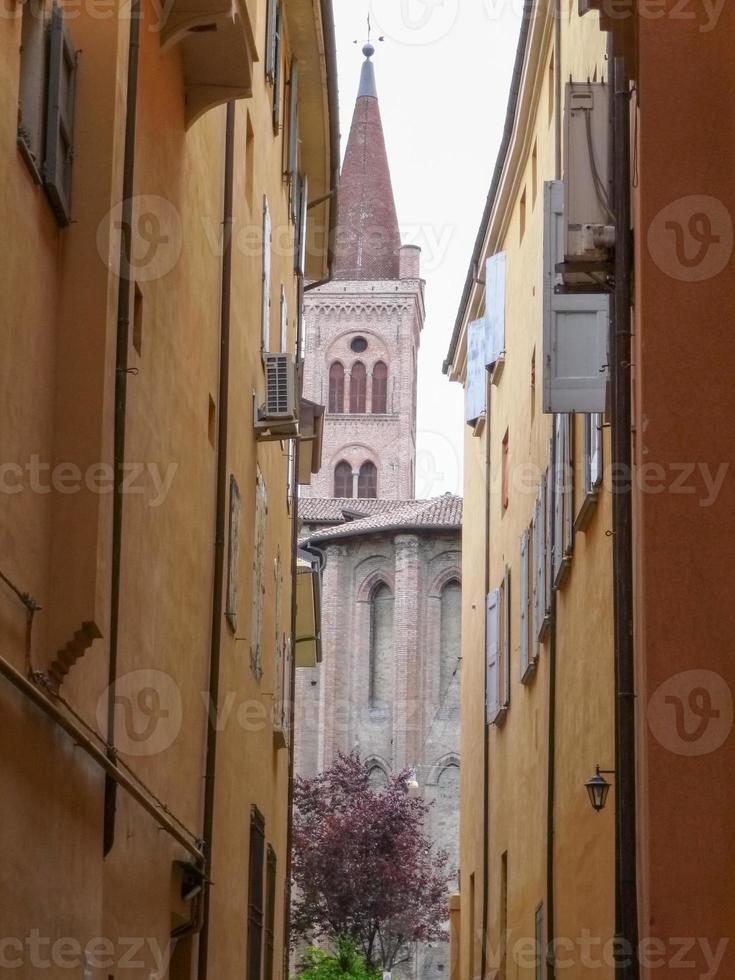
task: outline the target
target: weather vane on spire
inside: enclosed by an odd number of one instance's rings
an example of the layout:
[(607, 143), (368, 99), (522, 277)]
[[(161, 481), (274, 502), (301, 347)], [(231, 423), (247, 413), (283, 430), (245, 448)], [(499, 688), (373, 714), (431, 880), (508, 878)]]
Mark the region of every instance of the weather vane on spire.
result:
[[(375, 52), (375, 48), (372, 42), (372, 29), (370, 12), (367, 13), (367, 38), (363, 45), (363, 53), (369, 59)], [(385, 37), (381, 35), (377, 38), (378, 42), (385, 42)], [(353, 43), (358, 44), (359, 40), (354, 40)]]

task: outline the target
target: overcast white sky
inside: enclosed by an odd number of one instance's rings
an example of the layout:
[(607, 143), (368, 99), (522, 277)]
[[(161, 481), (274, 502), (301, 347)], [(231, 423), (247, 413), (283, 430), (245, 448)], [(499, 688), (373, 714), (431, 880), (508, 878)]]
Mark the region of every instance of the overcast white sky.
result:
[(516, 0), (333, 0), (336, 20), (343, 151), (351, 122), (370, 11), (374, 39), (385, 34), (385, 43), (376, 43), (376, 77), (399, 220), (404, 241), (422, 245), (422, 270), (426, 283), (427, 316), (419, 359), (417, 497), (431, 497), (447, 491), (462, 493), (461, 460), (463, 434), (463, 400), (461, 386), (449, 383), (441, 370), (451, 335), (502, 132), (520, 21)]

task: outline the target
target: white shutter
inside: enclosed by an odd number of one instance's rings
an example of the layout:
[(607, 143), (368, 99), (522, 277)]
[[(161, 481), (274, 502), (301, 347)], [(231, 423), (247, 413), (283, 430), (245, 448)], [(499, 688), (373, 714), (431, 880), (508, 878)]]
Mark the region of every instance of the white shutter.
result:
[(524, 529), (520, 542), (520, 674), (522, 682), (526, 679), (532, 665), (529, 647), (529, 529)]
[(589, 416), (589, 492), (594, 492), (600, 487), (603, 477), (603, 416), (599, 413), (594, 413)]
[(552, 520), (554, 508), (554, 489), (553, 466), (554, 462), (550, 445), (549, 464), (544, 478), (545, 482), (545, 553), (546, 557), (544, 573), (545, 579), (545, 612), (544, 629), (550, 625), (551, 619), (553, 580), (553, 547)]
[(263, 352), (268, 352), (270, 348), (271, 269), (272, 233), (271, 219), (267, 197), (264, 196), (263, 207), (262, 246), (263, 251), (262, 264), (262, 329), (261, 348)]
[(533, 598), (533, 619), (532, 636), (534, 644), (543, 639), (548, 624), (546, 618), (546, 565), (548, 544), (546, 529), (546, 476), (542, 475), (535, 504), (533, 531), (533, 573), (534, 577)]
[(561, 181), (545, 183), (544, 260), (543, 388), (543, 404), (545, 413), (599, 412), (605, 409), (607, 378), (607, 347), (609, 327), (609, 295), (605, 293), (559, 293), (555, 291), (563, 282), (561, 274), (556, 271), (556, 265), (564, 261), (564, 187)]
[(503, 251), (487, 259), (486, 267), (486, 307), (485, 326), (486, 340), (485, 359), (486, 367), (494, 364), (505, 349), (505, 302), (506, 280), (506, 255)]
[(501, 710), (500, 703), (499, 676), (499, 636), (500, 590), (494, 590), (488, 594), (486, 608), (486, 719), (488, 725), (497, 722)]
[(308, 198), (308, 177), (297, 176), (296, 181), (298, 188), (296, 205), (297, 209), (297, 221), (295, 239), (295, 271), (301, 276), (305, 275), (307, 232)]
[(487, 373), (485, 363), (485, 342), (486, 338), (485, 319), (470, 322), (467, 327), (467, 358), (465, 396), (465, 419), (468, 424), (474, 424), (486, 411)]

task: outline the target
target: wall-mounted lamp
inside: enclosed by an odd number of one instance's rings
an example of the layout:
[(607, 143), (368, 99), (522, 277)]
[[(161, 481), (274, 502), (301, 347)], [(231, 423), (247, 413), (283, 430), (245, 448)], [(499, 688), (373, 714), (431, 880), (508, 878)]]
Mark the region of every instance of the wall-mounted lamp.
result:
[(406, 786), (409, 797), (416, 797), (420, 790), (415, 765), (411, 771)]
[(614, 775), (615, 770), (601, 770), (598, 764), (594, 775), (585, 784), (593, 808), (597, 813), (604, 809), (611, 785), (604, 777), (604, 775)]

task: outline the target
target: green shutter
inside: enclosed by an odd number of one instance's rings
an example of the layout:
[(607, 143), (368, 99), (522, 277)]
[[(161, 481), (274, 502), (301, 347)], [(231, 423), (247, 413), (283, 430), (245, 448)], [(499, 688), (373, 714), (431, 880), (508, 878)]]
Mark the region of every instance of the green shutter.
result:
[(57, 5), (52, 10), (50, 34), (45, 153), (42, 174), (46, 191), (58, 221), (63, 227), (71, 222), (71, 196), (73, 153), (73, 117), (77, 64), (77, 56), (64, 23), (63, 13)]

